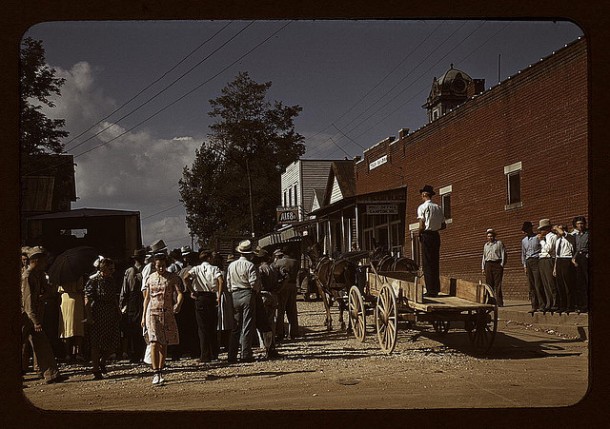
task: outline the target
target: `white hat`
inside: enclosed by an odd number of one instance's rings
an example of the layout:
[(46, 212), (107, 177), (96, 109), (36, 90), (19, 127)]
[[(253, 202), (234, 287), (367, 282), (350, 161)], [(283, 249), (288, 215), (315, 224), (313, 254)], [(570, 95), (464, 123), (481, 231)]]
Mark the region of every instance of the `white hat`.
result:
[(245, 240), (240, 242), (238, 246), (236, 247), (236, 251), (242, 254), (250, 254), (254, 253), (253, 249), (252, 248), (252, 244), (250, 240)]

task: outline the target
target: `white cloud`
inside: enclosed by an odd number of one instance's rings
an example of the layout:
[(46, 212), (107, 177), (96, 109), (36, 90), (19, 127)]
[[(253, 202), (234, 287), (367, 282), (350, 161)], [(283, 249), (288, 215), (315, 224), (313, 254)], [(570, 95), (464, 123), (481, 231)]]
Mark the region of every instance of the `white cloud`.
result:
[[(72, 207), (89, 207), (136, 210), (141, 212), (144, 245), (162, 237), (171, 248), (190, 243), (189, 232), (186, 226), (184, 207), (179, 203), (178, 181), (181, 177), (184, 166), (192, 165), (195, 153), (202, 139), (183, 135), (168, 139), (155, 138), (145, 126), (127, 132), (123, 125), (114, 123), (111, 117), (97, 124), (90, 132), (66, 145), (67, 153), (75, 155), (76, 168), (75, 173), (78, 200)], [(67, 142), (95, 124), (115, 109), (121, 102), (105, 95), (103, 89), (96, 86), (95, 68), (85, 62), (80, 62), (67, 71), (55, 66), (57, 76), (67, 79), (61, 90), (62, 96), (55, 99), (56, 107), (45, 112), (49, 117), (66, 119), (66, 130), (70, 132)], [(77, 145), (101, 130), (105, 131), (81, 145)], [(116, 116), (122, 116), (127, 111), (120, 111)], [(96, 146), (100, 148), (86, 152)], [(173, 210), (163, 211), (174, 206)]]

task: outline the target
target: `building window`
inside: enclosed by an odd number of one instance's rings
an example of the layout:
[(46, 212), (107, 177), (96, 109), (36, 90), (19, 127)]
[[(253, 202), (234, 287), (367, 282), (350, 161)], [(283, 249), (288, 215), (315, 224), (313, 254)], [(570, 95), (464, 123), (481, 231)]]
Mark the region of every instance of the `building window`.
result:
[(287, 203), (287, 191), (284, 191), (283, 194), (283, 207), (287, 207), (288, 206)]
[(452, 218), (451, 207), (451, 203), (452, 185), (448, 185), (439, 189), (439, 193), (441, 201), (441, 206), (446, 223), (451, 223)]
[(294, 205), (295, 207), (298, 206), (297, 188), (297, 187), (296, 183), (293, 187), (294, 191)]
[(289, 206), (292, 205), (292, 188), (289, 188), (288, 191), (288, 200)]
[(504, 167), (504, 172), (506, 177), (507, 183), (507, 203), (504, 209), (510, 209), (520, 207), (522, 206), (521, 187), (521, 178), (522, 164), (523, 163), (520, 162)]

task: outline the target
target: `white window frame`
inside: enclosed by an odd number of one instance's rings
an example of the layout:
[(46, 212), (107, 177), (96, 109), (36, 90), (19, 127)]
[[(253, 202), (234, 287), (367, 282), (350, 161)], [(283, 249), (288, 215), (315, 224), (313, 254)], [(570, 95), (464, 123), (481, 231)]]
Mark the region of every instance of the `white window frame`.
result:
[[(452, 192), (452, 185), (446, 185), (448, 186), (441, 187), (439, 190), (439, 195), (441, 203), (441, 207), (443, 210), (443, 215), (445, 211), (444, 202), (444, 201), (443, 197), (449, 195), (447, 196), (451, 196)], [(446, 218), (445, 221), (446, 224), (451, 224), (452, 222), (452, 218)], [(450, 209), (451, 211), (451, 206)]]
[[(521, 160), (520, 161), (504, 167), (504, 172), (506, 179), (506, 192), (507, 198), (505, 206), (505, 210), (509, 210), (522, 207), (523, 205), (523, 198), (521, 190), (522, 164)], [(512, 203), (510, 203), (511, 199), (510, 190), (510, 178), (516, 174), (519, 174), (519, 181), (520, 201)]]

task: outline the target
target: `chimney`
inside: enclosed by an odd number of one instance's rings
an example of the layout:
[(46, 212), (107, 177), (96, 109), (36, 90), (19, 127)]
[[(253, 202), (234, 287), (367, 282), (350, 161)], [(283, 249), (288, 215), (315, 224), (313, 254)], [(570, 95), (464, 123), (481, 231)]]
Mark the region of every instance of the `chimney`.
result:
[(398, 131), (399, 139), (401, 139), (405, 137), (409, 134), (410, 129), (408, 128), (403, 128)]
[(361, 160), (361, 156), (355, 156), (354, 158), (354, 162), (356, 162), (356, 163)]

